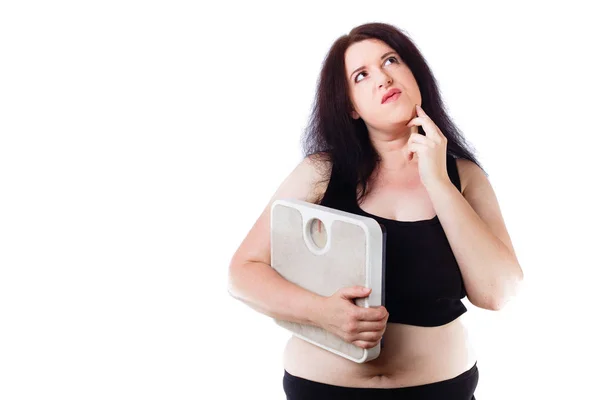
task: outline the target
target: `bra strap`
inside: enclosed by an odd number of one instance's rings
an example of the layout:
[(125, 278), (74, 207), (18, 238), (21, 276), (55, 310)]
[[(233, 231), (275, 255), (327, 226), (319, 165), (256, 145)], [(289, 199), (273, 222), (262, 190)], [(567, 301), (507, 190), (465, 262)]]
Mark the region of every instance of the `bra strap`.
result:
[(452, 182), (457, 188), (460, 193), (461, 189), (461, 184), (457, 166), (457, 159), (452, 156), (449, 154), (447, 154), (447, 169), (449, 177)]

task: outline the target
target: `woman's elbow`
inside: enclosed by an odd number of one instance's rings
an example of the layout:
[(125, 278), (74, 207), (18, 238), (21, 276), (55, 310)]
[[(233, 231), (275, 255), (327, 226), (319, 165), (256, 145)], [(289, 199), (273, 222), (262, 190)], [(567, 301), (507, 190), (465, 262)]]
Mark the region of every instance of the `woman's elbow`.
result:
[(475, 298), (469, 296), (469, 301), (474, 305), (480, 308), (493, 311), (500, 311), (520, 292), (523, 279), (522, 272), (519, 276), (512, 279), (499, 286), (500, 286), (500, 290), (498, 290), (481, 294)]

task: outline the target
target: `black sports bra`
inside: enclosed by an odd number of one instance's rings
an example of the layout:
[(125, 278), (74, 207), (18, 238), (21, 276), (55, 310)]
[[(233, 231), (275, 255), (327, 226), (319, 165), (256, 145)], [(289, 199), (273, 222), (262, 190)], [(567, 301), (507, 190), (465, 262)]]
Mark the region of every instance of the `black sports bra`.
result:
[[(355, 187), (342, 183), (332, 167), (332, 173), (325, 194), (319, 204), (325, 206), (356, 214), (370, 217), (379, 222), (385, 232), (385, 266), (384, 305), (389, 312), (388, 323), (400, 323), (421, 326), (439, 326), (452, 321), (467, 311), (461, 300), (466, 294), (461, 273), (440, 221), (437, 215), (431, 219), (415, 221), (399, 221), (385, 218), (365, 212), (358, 205)], [(455, 158), (447, 154), (447, 171), (452, 182), (460, 192), (461, 187)]]

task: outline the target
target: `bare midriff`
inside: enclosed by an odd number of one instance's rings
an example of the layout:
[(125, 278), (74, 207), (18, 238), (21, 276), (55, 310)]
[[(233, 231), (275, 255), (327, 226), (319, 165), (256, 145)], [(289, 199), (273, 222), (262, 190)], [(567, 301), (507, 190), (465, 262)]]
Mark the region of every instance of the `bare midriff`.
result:
[(449, 323), (436, 327), (422, 327), (388, 322), (384, 335), (384, 345), (378, 358), (365, 363), (357, 363), (305, 341), (295, 336), (290, 337), (284, 351), (284, 367), (290, 374), (310, 380), (339, 386), (371, 388), (392, 388), (414, 386), (437, 382), (453, 378), (470, 369), (476, 363), (476, 356), (469, 342), (468, 334), (461, 317)]

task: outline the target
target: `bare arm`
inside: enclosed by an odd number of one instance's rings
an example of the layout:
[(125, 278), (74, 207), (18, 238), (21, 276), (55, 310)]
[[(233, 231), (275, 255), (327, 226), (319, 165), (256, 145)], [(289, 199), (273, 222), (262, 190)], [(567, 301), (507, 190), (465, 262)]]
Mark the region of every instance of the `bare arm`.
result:
[(287, 280), (271, 267), (270, 250), (270, 211), (272, 203), (277, 199), (284, 198), (293, 198), (314, 203), (322, 189), (323, 182), (322, 177), (327, 171), (327, 164), (319, 161), (312, 157), (304, 159), (284, 181), (273, 196), (230, 261), (228, 289), (230, 295), (246, 304), (255, 310), (274, 318), (305, 324), (317, 325), (315, 317), (320, 311), (322, 297)]
[(242, 264), (238, 264), (230, 266), (230, 283), (236, 290), (230, 290), (231, 295), (256, 310), (273, 318), (317, 326), (315, 315), (320, 309), (320, 301), (323, 297), (300, 287), (286, 280), (269, 265), (261, 262), (252, 261)]
[(467, 160), (459, 160), (468, 181), (462, 195), (450, 181), (445, 181), (430, 189), (429, 193), (460, 268), (468, 298), (473, 305), (490, 310), (499, 310), (516, 294), (523, 278), (523, 272), (517, 258), (504, 222), (494, 190), (484, 173), (475, 163)]

